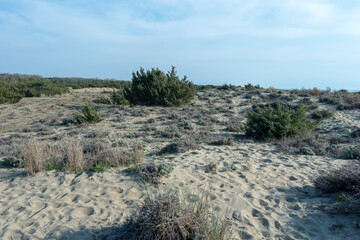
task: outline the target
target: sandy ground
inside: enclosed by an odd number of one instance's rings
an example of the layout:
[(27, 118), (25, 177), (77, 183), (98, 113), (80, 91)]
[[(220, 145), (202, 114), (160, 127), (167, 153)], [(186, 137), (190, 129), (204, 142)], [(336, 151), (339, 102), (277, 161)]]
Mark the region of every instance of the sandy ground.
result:
[[(178, 188), (184, 193), (197, 194), (206, 190), (211, 196), (211, 204), (219, 215), (227, 214), (232, 223), (234, 236), (238, 239), (356, 239), (359, 230), (353, 227), (354, 220), (359, 221), (359, 216), (328, 215), (315, 207), (326, 199), (317, 195), (310, 181), (320, 170), (341, 165), (345, 161), (309, 156), (286, 156), (275, 153), (270, 145), (244, 144), (234, 147), (204, 147), (195, 154), (180, 156), (166, 160), (177, 164), (175, 170), (169, 178), (164, 180), (165, 188)], [(30, 178), (18, 171), (1, 170), (0, 223), (0, 238), (5, 239), (90, 239), (94, 237), (100, 239), (103, 235), (116, 233), (112, 227), (124, 222), (127, 216), (135, 213), (146, 193), (144, 186), (119, 169), (112, 169), (104, 173), (96, 173), (84, 172), (76, 175), (53, 171), (40, 173)], [(212, 161), (217, 161), (217, 172), (206, 172), (205, 166)], [(234, 171), (222, 169), (227, 165), (234, 165), (239, 169)], [(149, 192), (157, 191), (150, 187)]]
[[(0, 169), (0, 239), (106, 239), (119, 238), (118, 227), (130, 216), (135, 214), (147, 194), (152, 194), (162, 189), (173, 188), (179, 189), (184, 196), (189, 194), (198, 195), (200, 191), (210, 193), (211, 205), (218, 216), (227, 216), (231, 222), (234, 239), (359, 239), (360, 230), (354, 227), (353, 221), (360, 222), (360, 217), (355, 215), (331, 215), (321, 211), (321, 205), (329, 201), (329, 197), (316, 192), (311, 181), (322, 171), (343, 165), (349, 161), (326, 157), (295, 155), (287, 155), (276, 151), (274, 146), (269, 144), (248, 142), (239, 140), (232, 146), (219, 146), (201, 145), (197, 151), (163, 157), (146, 156), (145, 162), (167, 162), (176, 164), (174, 172), (157, 187), (149, 185), (145, 186), (135, 177), (126, 173), (123, 168), (112, 168), (103, 173), (85, 172), (74, 174), (57, 171), (42, 172), (29, 177), (23, 170)], [(0, 106), (1, 129), (3, 136), (8, 136), (14, 127), (19, 129), (40, 118), (46, 118), (48, 109), (52, 108), (60, 112), (66, 109), (72, 113), (80, 108), (81, 104), (75, 102), (70, 109), (72, 98), (66, 96), (62, 98), (25, 99), (18, 103), (15, 111), (10, 105)], [(324, 121), (321, 128), (330, 130), (337, 134), (347, 134), (359, 125), (360, 116), (359, 111), (336, 112), (334, 117)], [(20, 112), (31, 106), (36, 109), (30, 109), (33, 113), (20, 118)], [(217, 171), (207, 171), (206, 165), (214, 161), (217, 167)], [(47, 101), (47, 108), (35, 105), (43, 100)], [(56, 135), (64, 129), (60, 127), (53, 130)], [(234, 97), (234, 105), (239, 104), (240, 100)], [(108, 127), (112, 124), (109, 119), (104, 128)], [(8, 117), (13, 113), (13, 119), (9, 122)], [(87, 96), (80, 96), (84, 103)], [(241, 112), (241, 107), (237, 107), (236, 112)], [(150, 145), (146, 149), (158, 148)], [(152, 118), (155, 113), (151, 113), (148, 118)], [(128, 118), (133, 122), (139, 119)]]

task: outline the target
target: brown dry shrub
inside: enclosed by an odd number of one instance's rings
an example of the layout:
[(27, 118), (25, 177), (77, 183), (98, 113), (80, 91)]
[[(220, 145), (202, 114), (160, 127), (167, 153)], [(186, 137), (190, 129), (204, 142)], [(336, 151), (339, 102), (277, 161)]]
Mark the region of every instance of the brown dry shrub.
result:
[(178, 192), (172, 191), (168, 192), (159, 194), (153, 197), (148, 196), (145, 200), (137, 216), (130, 219), (127, 226), (128, 231), (124, 239), (135, 239), (150, 240), (154, 239), (161, 240), (169, 239), (176, 240), (190, 239), (207, 240), (221, 240), (230, 238), (230, 222), (226, 219), (218, 220), (210, 210), (209, 197), (202, 197), (197, 201), (193, 203), (189, 203), (181, 198)]
[[(327, 154), (326, 150), (329, 145), (328, 140), (325, 138), (321, 136), (316, 136), (314, 135), (310, 132), (309, 132), (302, 136), (285, 137), (279, 140), (276, 140), (275, 143), (277, 147), (281, 152), (297, 154), (314, 155), (323, 156)], [(315, 154), (310, 154), (308, 153), (312, 152)]]
[(347, 165), (342, 168), (336, 169), (331, 171), (324, 175), (317, 177), (314, 182), (316, 189), (317, 189), (325, 193), (351, 192), (360, 193), (360, 163), (353, 163)]

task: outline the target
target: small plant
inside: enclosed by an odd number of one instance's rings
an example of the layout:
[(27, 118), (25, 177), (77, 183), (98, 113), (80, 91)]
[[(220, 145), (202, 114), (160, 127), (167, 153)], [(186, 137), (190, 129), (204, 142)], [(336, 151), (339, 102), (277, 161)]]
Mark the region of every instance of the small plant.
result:
[(314, 111), (311, 115), (312, 118), (316, 120), (321, 120), (332, 117), (335, 114), (328, 110), (321, 110), (319, 111)]
[(234, 145), (234, 139), (231, 137), (223, 137), (225, 138), (221, 138), (217, 140), (215, 140), (211, 142), (210, 141), (210, 145), (222, 146), (225, 145), (230, 146)]
[(184, 138), (179, 141), (175, 143), (172, 143), (168, 145), (161, 149), (158, 153), (158, 155), (163, 155), (179, 153), (184, 153), (190, 150), (194, 150), (198, 149), (198, 145), (194, 139), (189, 137), (190, 138)]
[(263, 108), (257, 107), (256, 106), (255, 110), (250, 110), (247, 115), (246, 131), (246, 135), (262, 140), (275, 138), (280, 139), (278, 138), (300, 135), (302, 135), (313, 129), (314, 123), (306, 119), (306, 110), (301, 104), (294, 110), (286, 106), (282, 105), (278, 103), (274, 106), (267, 106)]
[(109, 104), (107, 105), (111, 104), (111, 100), (109, 98), (105, 97), (101, 96), (103, 97), (97, 97), (94, 101), (95, 103), (104, 104)]
[(153, 183), (151, 184), (156, 184), (160, 183), (160, 179), (163, 177), (168, 177), (170, 173), (174, 170), (174, 168), (173, 164), (164, 163), (162, 164), (157, 165), (149, 164), (144, 166), (137, 169), (137, 171), (140, 177), (146, 182)]
[(109, 168), (111, 164), (109, 164), (111, 163), (103, 158), (98, 158), (95, 165), (88, 170), (99, 173), (104, 172)]
[(208, 173), (210, 172), (215, 173), (217, 172), (217, 166), (216, 162), (212, 162), (208, 164), (205, 166), (205, 172)]
[(87, 123), (97, 123), (101, 121), (103, 121), (102, 120), (99, 113), (98, 112), (90, 102), (89, 104), (85, 105), (82, 110), (82, 115), (77, 114), (75, 117), (76, 121), (80, 124)]
[(261, 89), (260, 85), (259, 84), (255, 85), (255, 86), (250, 83), (249, 83), (244, 86), (244, 87), (246, 91), (251, 91), (259, 89)]
[(48, 159), (46, 162), (46, 169), (47, 171), (56, 170), (64, 170), (66, 169), (64, 164), (63, 163), (58, 161), (54, 159)]
[(24, 163), (23, 159), (14, 157), (15, 156), (7, 156), (3, 158), (1, 162), (0, 160), (0, 167), (11, 168), (23, 168), (25, 166)]
[(215, 217), (213, 213), (210, 209), (209, 196), (200, 196), (200, 199), (191, 203), (180, 197), (179, 193), (171, 190), (167, 192), (159, 194), (153, 197), (149, 196), (145, 198), (144, 203), (139, 212), (136, 216), (129, 219), (126, 227), (127, 231), (123, 239), (144, 239), (148, 240), (153, 239), (161, 240), (174, 239), (193, 239), (223, 240), (231, 238), (230, 225), (229, 221), (225, 218), (221, 220)]

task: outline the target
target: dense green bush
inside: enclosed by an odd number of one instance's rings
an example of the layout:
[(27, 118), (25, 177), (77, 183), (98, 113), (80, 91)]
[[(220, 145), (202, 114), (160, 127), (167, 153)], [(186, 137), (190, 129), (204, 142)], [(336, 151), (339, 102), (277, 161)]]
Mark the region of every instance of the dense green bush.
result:
[(196, 88), (194, 84), (186, 79), (186, 75), (181, 81), (176, 74), (175, 67), (171, 67), (173, 69), (166, 74), (157, 68), (145, 71), (142, 67), (139, 71), (133, 73), (131, 86), (125, 89), (125, 97), (132, 105), (163, 106), (180, 106), (189, 103), (194, 97), (196, 92)]
[(322, 110), (318, 111), (314, 111), (311, 115), (312, 118), (316, 120), (321, 120), (332, 117), (334, 114), (334, 113), (328, 110)]
[(110, 98), (113, 104), (120, 105), (129, 105), (129, 101), (125, 98), (125, 95), (124, 88), (121, 88), (117, 91), (114, 90), (110, 95)]
[(0, 104), (7, 103), (15, 103), (20, 101), (22, 97), (21, 95), (13, 91), (2, 86), (0, 88)]
[(257, 107), (253, 110), (250, 110), (247, 115), (246, 131), (246, 135), (253, 137), (257, 139), (266, 139), (277, 138), (277, 139), (288, 136), (292, 136), (301, 135), (306, 133), (314, 127), (314, 123), (306, 119), (306, 109), (301, 105), (297, 106), (294, 110), (288, 107), (280, 104), (276, 104), (275, 106), (268, 106), (263, 108)]
[(90, 104), (85, 105), (82, 110), (82, 115), (79, 114), (75, 115), (75, 117), (76, 121), (80, 124), (85, 123), (97, 123), (101, 121), (102, 121), (101, 117), (97, 110), (95, 109), (93, 105), (89, 103)]

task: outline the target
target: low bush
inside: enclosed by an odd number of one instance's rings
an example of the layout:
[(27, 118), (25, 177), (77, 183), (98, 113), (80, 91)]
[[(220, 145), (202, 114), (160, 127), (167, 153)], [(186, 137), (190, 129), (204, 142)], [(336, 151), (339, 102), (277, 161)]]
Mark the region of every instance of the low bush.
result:
[(87, 123), (97, 123), (101, 121), (102, 121), (101, 117), (99, 113), (94, 107), (93, 105), (89, 103), (90, 104), (85, 105), (82, 110), (82, 115), (79, 114), (75, 115), (75, 117), (76, 121), (80, 124)]
[(109, 98), (105, 97), (101, 96), (103, 97), (97, 97), (94, 101), (95, 103), (104, 104), (109, 104), (107, 105), (111, 104), (111, 100)]
[(355, 164), (349, 164), (342, 168), (337, 169), (330, 172), (324, 175), (317, 177), (314, 182), (316, 189), (317, 189), (325, 193), (351, 192), (360, 192), (360, 163)]
[(13, 91), (2, 86), (0, 88), (0, 104), (7, 103), (16, 103), (20, 101), (22, 97), (21, 95)]
[(316, 120), (321, 120), (332, 117), (334, 114), (334, 113), (328, 110), (322, 110), (318, 111), (314, 111), (311, 115), (312, 118)]
[(158, 69), (159, 68), (146, 71), (141, 67), (140, 72), (133, 72), (132, 82), (130, 87), (126, 88), (124, 93), (125, 99), (129, 101), (131, 105), (164, 106), (168, 107), (171, 106), (179, 106), (187, 104), (194, 98), (196, 92), (196, 88), (194, 84), (186, 79), (186, 75), (181, 81), (176, 74), (175, 67), (171, 67), (173, 69), (166, 74)]
[(149, 183), (154, 184), (156, 184), (160, 183), (161, 178), (166, 177), (168, 177), (173, 170), (174, 170), (174, 166), (172, 164), (166, 163), (156, 165), (154, 164), (149, 164), (144, 166), (138, 167), (137, 172), (142, 180)]
[(250, 83), (249, 83), (244, 86), (244, 87), (246, 91), (251, 91), (259, 89), (261, 89), (260, 85), (259, 84), (255, 85), (253, 85)]
[(323, 175), (317, 177), (314, 181), (315, 188), (319, 191), (325, 193), (329, 194), (333, 194), (333, 196), (335, 203), (330, 206), (326, 206), (325, 210), (335, 213), (345, 213), (360, 214), (360, 163), (352, 163), (348, 164), (341, 168), (333, 170)]
[(129, 101), (125, 98), (125, 93), (124, 88), (120, 88), (119, 90), (115, 90), (110, 94), (110, 98), (113, 104), (120, 105), (129, 105)]
[(184, 138), (175, 143), (172, 143), (168, 145), (161, 149), (158, 153), (158, 155), (162, 155), (180, 153), (184, 153), (190, 150), (194, 150), (198, 149), (198, 145), (196, 141), (191, 137), (187, 137), (189, 138)]
[(20, 158), (17, 158), (13, 156), (6, 156), (5, 158), (4, 156), (0, 162), (0, 167), (11, 168), (21, 168), (25, 167), (24, 161)]
[(300, 135), (302, 135), (313, 129), (314, 123), (306, 119), (306, 109), (302, 105), (298, 105), (294, 110), (286, 106), (278, 104), (274, 106), (269, 106), (262, 108), (256, 106), (255, 111), (251, 110), (247, 113), (246, 134), (248, 136), (263, 140), (266, 139), (278, 138)]
[(168, 192), (145, 198), (144, 203), (137, 215), (137, 216), (130, 218), (126, 228), (127, 232), (123, 239), (136, 239), (153, 240), (151, 239), (164, 240), (170, 239), (177, 240), (183, 239), (214, 240), (222, 240), (231, 238), (230, 225), (229, 221), (225, 219), (220, 220), (216, 218), (211, 210), (208, 197), (200, 197), (200, 199), (194, 202), (189, 202), (180, 197), (179, 193), (174, 191), (168, 191)]
[(360, 161), (360, 145), (356, 146), (356, 145), (335, 144), (331, 145), (326, 149), (329, 155), (335, 157), (343, 159), (359, 159)]
[(310, 131), (304, 135), (301, 136), (285, 137), (281, 139), (276, 141), (276, 144), (279, 150), (283, 152), (295, 154), (308, 155), (315, 155), (322, 156), (327, 155), (327, 150), (326, 150), (329, 145), (328, 141), (325, 137), (313, 135)]
[(234, 139), (231, 137), (224, 137), (218, 136), (220, 137), (213, 138), (215, 139), (208, 144), (212, 145), (221, 146), (225, 145), (230, 146), (234, 145)]

